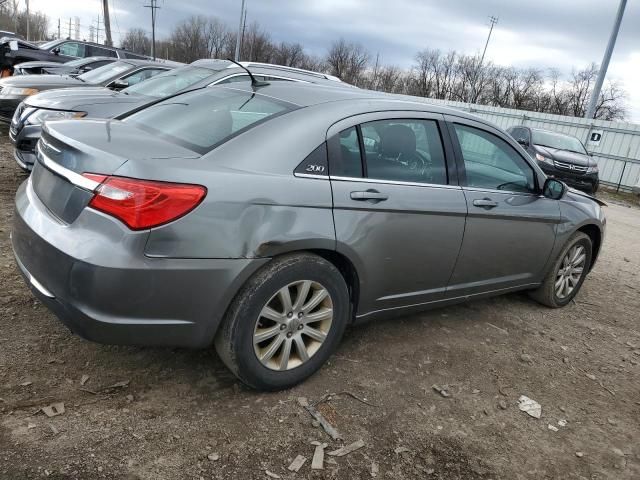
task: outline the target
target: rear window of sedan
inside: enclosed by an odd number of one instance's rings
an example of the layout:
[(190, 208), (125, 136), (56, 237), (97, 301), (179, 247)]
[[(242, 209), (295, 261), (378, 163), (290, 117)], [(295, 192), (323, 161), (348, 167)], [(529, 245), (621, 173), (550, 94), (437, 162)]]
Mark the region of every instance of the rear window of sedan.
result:
[(296, 109), (296, 105), (250, 91), (223, 87), (210, 87), (172, 97), (154, 104), (127, 117), (123, 121), (201, 154), (205, 154), (234, 137), (270, 119)]

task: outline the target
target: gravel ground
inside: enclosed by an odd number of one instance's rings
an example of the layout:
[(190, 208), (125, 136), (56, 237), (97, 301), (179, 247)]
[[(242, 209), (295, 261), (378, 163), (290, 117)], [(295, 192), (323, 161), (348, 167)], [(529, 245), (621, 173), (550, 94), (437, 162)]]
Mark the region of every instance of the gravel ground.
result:
[[(241, 387), (225, 369), (212, 350), (199, 351), (105, 346), (89, 343), (71, 334), (26, 290), (13, 259), (9, 237), (14, 192), (24, 177), (14, 164), (4, 130), (0, 133), (0, 256), (0, 478), (252, 479), (287, 478), (437, 478), (441, 479), (640, 478), (640, 293), (640, 208), (613, 199), (607, 210), (608, 232), (602, 256), (576, 300), (563, 310), (551, 310), (537, 305), (521, 293), (350, 329), (334, 359), (309, 381), (287, 392), (260, 394)], [(365, 446), (343, 457), (326, 457), (324, 471), (311, 471), (312, 441), (327, 442), (330, 450), (363, 439)], [(331, 393), (336, 394), (316, 406), (343, 436), (343, 441), (332, 441), (297, 402), (300, 396), (316, 402)], [(518, 409), (518, 398), (523, 394), (542, 404), (542, 418), (533, 418)], [(63, 401), (65, 413), (49, 418), (40, 408)], [(297, 474), (286, 469), (298, 454), (308, 458)], [(448, 389), (446, 398), (432, 388), (434, 384)]]

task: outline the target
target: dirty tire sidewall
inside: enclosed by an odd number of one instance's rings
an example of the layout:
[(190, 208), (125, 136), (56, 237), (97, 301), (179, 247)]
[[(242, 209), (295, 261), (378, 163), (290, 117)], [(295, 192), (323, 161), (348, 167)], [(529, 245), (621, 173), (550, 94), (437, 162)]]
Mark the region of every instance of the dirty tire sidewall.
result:
[[(560, 308), (565, 306), (571, 302), (580, 291), (583, 284), (589, 272), (589, 266), (591, 265), (592, 253), (592, 242), (588, 235), (581, 232), (576, 232), (569, 239), (560, 253), (546, 277), (542, 285), (536, 290), (531, 292), (530, 296), (537, 301), (552, 308)], [(586, 255), (584, 270), (577, 285), (571, 294), (563, 299), (557, 297), (555, 289), (556, 276), (564, 258), (569, 250), (578, 243), (585, 247)]]
[[(291, 387), (304, 380), (317, 371), (337, 348), (348, 322), (350, 309), (348, 290), (343, 277), (335, 266), (321, 257), (311, 254), (294, 254), (275, 259), (256, 273), (239, 292), (226, 315), (215, 340), (215, 346), (222, 360), (241, 381), (251, 387), (261, 390), (279, 390)], [(311, 280), (319, 283), (326, 288), (332, 298), (334, 314), (331, 328), (321, 348), (304, 364), (287, 371), (274, 371), (264, 366), (255, 355), (253, 343), (254, 326), (262, 309), (280, 288), (292, 282), (300, 280)]]

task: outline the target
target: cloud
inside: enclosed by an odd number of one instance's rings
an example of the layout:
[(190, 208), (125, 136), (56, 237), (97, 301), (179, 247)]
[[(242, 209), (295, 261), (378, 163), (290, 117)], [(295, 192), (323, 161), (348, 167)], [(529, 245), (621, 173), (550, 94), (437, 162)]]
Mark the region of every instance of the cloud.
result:
[[(601, 60), (616, 12), (617, 1), (587, 0), (458, 0), (446, 2), (431, 0), (247, 0), (248, 21), (258, 21), (272, 36), (273, 40), (298, 41), (313, 53), (323, 55), (333, 40), (341, 37), (361, 43), (374, 54), (379, 53), (385, 63), (409, 67), (417, 51), (428, 48), (474, 53), (482, 50), (488, 31), (488, 15), (498, 16), (499, 20), (487, 52), (487, 59), (501, 65), (513, 65), (519, 67), (557, 68), (566, 73)], [(622, 81), (630, 94), (630, 105), (634, 120), (640, 122), (640, 83), (638, 79), (640, 47), (640, 2), (629, 2), (608, 77)], [(215, 15), (235, 28), (239, 20), (240, 0), (158, 0), (158, 36), (167, 35), (178, 21), (194, 14)], [(88, 27), (101, 11), (99, 0), (31, 0), (32, 8), (45, 11), (57, 26), (57, 17), (80, 16), (82, 26)], [(143, 7), (145, 0), (110, 0), (115, 39), (119, 39), (117, 29), (123, 34), (129, 27), (141, 27), (150, 31), (150, 11)]]

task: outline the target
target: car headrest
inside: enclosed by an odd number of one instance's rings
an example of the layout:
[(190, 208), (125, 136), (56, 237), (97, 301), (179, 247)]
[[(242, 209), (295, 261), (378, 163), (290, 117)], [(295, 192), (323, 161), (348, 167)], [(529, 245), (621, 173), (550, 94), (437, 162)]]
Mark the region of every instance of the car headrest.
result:
[(412, 155), (416, 153), (416, 137), (414, 132), (409, 126), (398, 124), (390, 125), (382, 130), (380, 133), (380, 150), (383, 156), (397, 157), (399, 155)]

